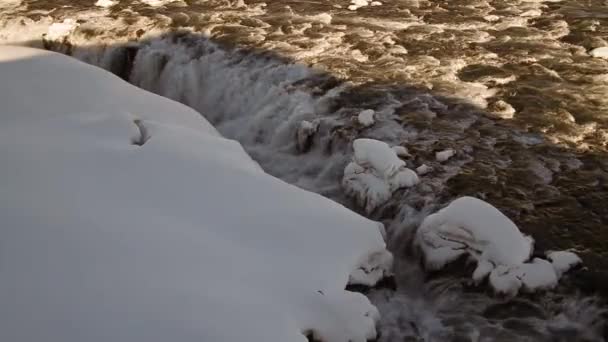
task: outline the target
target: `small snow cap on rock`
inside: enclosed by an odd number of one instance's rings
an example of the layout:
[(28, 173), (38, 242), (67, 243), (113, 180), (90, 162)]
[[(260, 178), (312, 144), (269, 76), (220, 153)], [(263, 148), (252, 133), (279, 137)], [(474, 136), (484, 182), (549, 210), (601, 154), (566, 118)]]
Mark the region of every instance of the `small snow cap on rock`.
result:
[(550, 260), (557, 275), (559, 277), (573, 267), (583, 262), (582, 261), (579, 256), (572, 252), (566, 251), (549, 251), (546, 255), (549, 260)]
[(374, 119), (375, 114), (374, 110), (368, 109), (360, 112), (357, 119), (360, 124), (365, 127), (369, 127), (373, 125), (375, 122), (375, 117)]
[(416, 172), (418, 175), (422, 175), (426, 174), (431, 171), (431, 169), (428, 165), (424, 164), (423, 164), (416, 168)]
[(437, 161), (442, 162), (446, 161), (455, 155), (455, 151), (452, 149), (446, 149), (446, 150), (438, 152), (437, 151), (435, 155)]
[(95, 6), (106, 8), (116, 5), (118, 2), (119, 1), (111, 0), (98, 0), (95, 4)]
[(406, 147), (402, 146), (393, 146), (392, 148), (398, 156), (403, 158), (410, 157), (411, 157)]

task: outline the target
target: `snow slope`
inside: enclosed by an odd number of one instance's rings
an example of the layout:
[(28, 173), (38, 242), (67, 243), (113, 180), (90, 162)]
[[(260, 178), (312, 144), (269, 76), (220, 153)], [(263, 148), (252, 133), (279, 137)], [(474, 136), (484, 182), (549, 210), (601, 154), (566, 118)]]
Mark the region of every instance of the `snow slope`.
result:
[(0, 160), (0, 218), (0, 340), (14, 342), (199, 341), (306, 341), (305, 333), (327, 341), (363, 341), (374, 337), (377, 311), (362, 294), (343, 291), (348, 281), (373, 284), (388, 270), (391, 260), (376, 224), (321, 196), (298, 189), (264, 173), (237, 142), (223, 138), (198, 113), (182, 105), (141, 90), (104, 71), (58, 54), (25, 48), (0, 46)]

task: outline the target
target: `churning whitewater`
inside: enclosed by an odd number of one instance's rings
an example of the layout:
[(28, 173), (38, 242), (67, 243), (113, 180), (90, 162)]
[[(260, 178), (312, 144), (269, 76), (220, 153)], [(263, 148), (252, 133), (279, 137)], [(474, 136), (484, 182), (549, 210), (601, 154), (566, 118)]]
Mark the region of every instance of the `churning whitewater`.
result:
[[(602, 54), (608, 26), (608, 12), (600, 2), (394, 1), (259, 2), (225, 1), (100, 1), (89, 4), (25, 0), (5, 3), (0, 16), (0, 42), (27, 44), (61, 52), (110, 71), (138, 87), (185, 104), (202, 114), (225, 137), (237, 140), (266, 172), (291, 184), (322, 195), (384, 224), (387, 243), (395, 258), (393, 284), (371, 288), (359, 288), (379, 310), (378, 341), (603, 341), (606, 337), (608, 312), (602, 298), (594, 296), (605, 287), (608, 213), (603, 203), (608, 199), (608, 104), (604, 95), (608, 89), (608, 61)], [(478, 258), (478, 247), (466, 252), (477, 261), (459, 259), (439, 273), (424, 267), (426, 254), (417, 232), (429, 215), (449, 209), (448, 204), (461, 196), (479, 197), (500, 210), (517, 231), (511, 236), (521, 244), (521, 259), (539, 260), (550, 273), (563, 265), (549, 291), (494, 294), (490, 280), (473, 281), (475, 269), (497, 260)], [(569, 273), (563, 271), (578, 263), (575, 257), (550, 251), (573, 250), (582, 257), (585, 268)], [(369, 148), (385, 158), (379, 161), (364, 158)], [(522, 275), (512, 278), (523, 288)]]

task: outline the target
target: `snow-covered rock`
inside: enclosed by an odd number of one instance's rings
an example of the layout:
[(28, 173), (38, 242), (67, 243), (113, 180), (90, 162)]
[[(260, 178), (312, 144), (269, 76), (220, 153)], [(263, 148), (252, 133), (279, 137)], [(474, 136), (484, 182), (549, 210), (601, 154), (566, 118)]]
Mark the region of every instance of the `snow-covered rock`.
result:
[(344, 291), (347, 282), (373, 284), (389, 269), (391, 260), (376, 223), (354, 213), (334, 202), (287, 184), (265, 173), (246, 153), (238, 142), (223, 138), (200, 114), (185, 106), (134, 87), (111, 74), (65, 56), (41, 50), (0, 46), (0, 190), (0, 254), (0, 341), (24, 342), (37, 341), (140, 342), (193, 341), (306, 341), (306, 332), (323, 341), (363, 341), (374, 338), (378, 312), (362, 294)]
[(365, 7), (369, 5), (369, 1), (367, 0), (351, 0), (351, 5), (348, 6), (348, 9), (352, 11), (356, 11), (358, 8)]
[(547, 253), (547, 258), (550, 260), (557, 275), (559, 277), (573, 267), (583, 262), (580, 257), (573, 252), (565, 251), (552, 251)]
[(374, 110), (369, 109), (361, 111), (358, 115), (357, 120), (363, 127), (368, 127), (372, 126), (375, 122), (375, 117), (374, 119), (375, 114)]
[(163, 6), (169, 3), (177, 1), (178, 0), (140, 0), (141, 2), (153, 7), (156, 7)]
[(389, 145), (381, 141), (373, 139), (361, 138), (363, 139), (356, 139), (353, 143), (354, 155), (354, 159), (356, 163), (364, 167), (370, 167), (386, 179), (390, 178), (405, 166), (405, 162), (398, 157), (394, 150), (389, 147)]
[(455, 155), (455, 151), (452, 149), (446, 149), (446, 150), (438, 152), (437, 151), (435, 155), (437, 161), (442, 162), (446, 161)]
[(608, 59), (608, 47), (599, 47), (594, 49), (589, 52), (591, 56), (597, 58), (601, 58)]
[(413, 186), (419, 182), (419, 180), (415, 172), (405, 167), (405, 162), (398, 157), (394, 149), (384, 142), (372, 139), (358, 139), (353, 142), (354, 156), (354, 161), (348, 164), (345, 168), (342, 184), (347, 194), (355, 198), (359, 206), (363, 207), (369, 213), (382, 204), (389, 200), (393, 192), (400, 188)]
[[(427, 268), (436, 269), (442, 268), (445, 264), (454, 260), (462, 254), (468, 253), (479, 259), (486, 260), (496, 265), (518, 265), (526, 261), (532, 253), (532, 239), (521, 234), (516, 225), (497, 209), (484, 201), (471, 197), (462, 197), (455, 200), (446, 207), (437, 212), (426, 217), (422, 223), (417, 233), (417, 240), (425, 255)], [(447, 259), (443, 257), (442, 249), (448, 249), (454, 251), (454, 257)]]
[(106, 8), (116, 5), (120, 1), (114, 0), (98, 0), (95, 4), (95, 6)]
[(484, 201), (471, 197), (462, 197), (455, 200), (446, 207), (425, 218), (416, 234), (415, 242), (422, 252), (426, 269), (437, 270), (465, 254), (477, 262), (477, 267), (471, 276), (477, 284), (489, 276), (489, 282), (495, 292), (511, 296), (516, 295), (522, 288), (526, 291), (547, 290), (555, 287), (561, 275), (558, 269), (567, 270), (576, 261), (575, 257), (564, 252), (553, 252), (553, 264), (546, 260), (537, 258), (527, 263), (533, 250), (533, 240), (522, 234), (514, 223), (498, 210)]

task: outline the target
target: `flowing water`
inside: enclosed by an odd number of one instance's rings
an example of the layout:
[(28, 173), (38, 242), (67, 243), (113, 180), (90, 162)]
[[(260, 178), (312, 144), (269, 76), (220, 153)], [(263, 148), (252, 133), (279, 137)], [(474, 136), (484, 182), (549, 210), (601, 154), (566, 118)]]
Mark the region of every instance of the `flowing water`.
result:
[[(350, 11), (348, 1), (177, 1), (155, 9), (136, 1), (123, 1), (107, 9), (93, 7), (94, 1), (28, 1), (0, 4), (0, 40), (42, 46), (108, 69), (133, 84), (197, 109), (227, 137), (238, 140), (266, 171), (290, 183), (321, 194), (362, 212), (343, 192), (340, 185), (343, 170), (352, 153), (350, 145), (355, 138), (368, 137), (407, 147), (412, 157), (406, 161), (411, 169), (426, 163), (432, 169), (415, 188), (397, 191), (389, 202), (368, 216), (387, 225), (388, 245), (396, 257), (394, 286), (364, 290), (383, 315), (379, 325), (379, 341), (603, 341), (608, 333), (608, 311), (601, 296), (608, 281), (608, 60), (588, 56), (589, 49), (608, 45), (608, 3), (600, 1), (565, 1), (561, 2), (462, 0), (429, 1), (419, 0), (388, 1)], [(575, 249), (584, 259), (587, 269), (577, 271), (552, 293), (523, 295), (516, 299), (499, 298), (468, 282), (469, 265), (460, 264), (441, 274), (427, 274), (420, 268), (416, 251), (411, 248), (411, 236), (422, 219), (455, 197), (470, 194), (493, 203), (536, 240), (536, 250)], [(303, 146), (297, 144), (296, 132), (302, 120), (319, 120), (319, 131)], [(75, 19), (64, 35), (43, 37), (51, 23)], [(377, 123), (365, 129), (354, 120), (363, 109), (374, 109)], [(452, 147), (457, 154), (445, 163), (435, 161), (435, 152)]]

